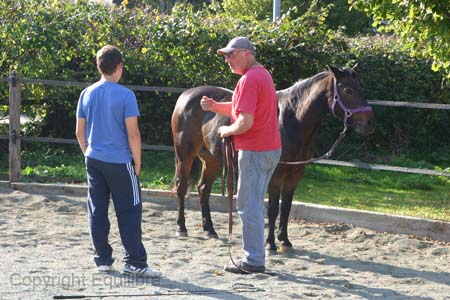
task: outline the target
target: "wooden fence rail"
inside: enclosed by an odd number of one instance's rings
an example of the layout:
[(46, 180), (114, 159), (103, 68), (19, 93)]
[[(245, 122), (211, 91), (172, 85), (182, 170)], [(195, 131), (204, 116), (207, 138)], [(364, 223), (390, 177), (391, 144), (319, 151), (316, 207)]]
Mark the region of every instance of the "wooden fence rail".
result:
[[(88, 86), (92, 83), (36, 79), (21, 78), (16, 71), (12, 71), (9, 78), (0, 78), (0, 82), (9, 82), (9, 135), (0, 135), (0, 139), (9, 139), (9, 182), (20, 182), (20, 170), (21, 162), (20, 151), (21, 141), (25, 141), (67, 144), (77, 144), (76, 139), (69, 139), (38, 137), (29, 137), (20, 135), (20, 118), (21, 96), (21, 83), (40, 84), (54, 86), (75, 86), (83, 88)], [(450, 177), (450, 171), (438, 171), (426, 169), (410, 168), (373, 164), (369, 164), (358, 162), (352, 162), (323, 159), (314, 163), (359, 168), (374, 170), (380, 170), (418, 174)], [(383, 106), (428, 109), (450, 110), (450, 104), (423, 103), (376, 100), (368, 100), (369, 104)], [(137, 91), (174, 93), (182, 93), (186, 88), (177, 88), (150, 86), (146, 86), (124, 85), (132, 90)], [(142, 149), (146, 150), (169, 151), (174, 151), (172, 146), (142, 144)]]

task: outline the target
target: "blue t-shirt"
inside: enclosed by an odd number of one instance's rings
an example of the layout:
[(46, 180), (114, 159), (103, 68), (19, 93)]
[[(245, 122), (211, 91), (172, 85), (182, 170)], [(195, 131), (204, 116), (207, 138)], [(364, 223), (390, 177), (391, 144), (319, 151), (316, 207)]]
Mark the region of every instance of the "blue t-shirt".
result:
[(86, 119), (86, 132), (87, 148), (85, 156), (99, 160), (112, 163), (128, 163), (132, 160), (125, 121), (126, 118), (140, 116), (135, 95), (132, 91), (114, 82), (103, 82), (99, 81), (83, 90), (78, 101), (77, 112), (77, 117)]

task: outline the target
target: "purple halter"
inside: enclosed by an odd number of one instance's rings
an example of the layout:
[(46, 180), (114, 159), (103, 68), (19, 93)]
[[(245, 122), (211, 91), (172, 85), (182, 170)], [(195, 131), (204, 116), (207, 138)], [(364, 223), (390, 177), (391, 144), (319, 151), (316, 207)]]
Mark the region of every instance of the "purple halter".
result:
[(347, 108), (342, 101), (339, 94), (338, 94), (336, 82), (336, 78), (334, 76), (333, 78), (333, 101), (331, 107), (331, 111), (335, 117), (337, 117), (335, 113), (335, 107), (336, 103), (338, 103), (340, 107), (344, 112), (344, 125), (346, 129), (347, 127), (347, 120), (351, 117), (353, 113), (361, 112), (372, 111), (372, 110), (371, 106), (364, 106), (356, 108), (350, 109)]

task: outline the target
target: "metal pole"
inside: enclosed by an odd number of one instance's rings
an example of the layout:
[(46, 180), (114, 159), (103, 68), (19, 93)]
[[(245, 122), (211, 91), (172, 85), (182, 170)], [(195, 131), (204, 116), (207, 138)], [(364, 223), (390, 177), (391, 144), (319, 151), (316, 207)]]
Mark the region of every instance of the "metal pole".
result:
[(276, 22), (277, 20), (280, 16), (280, 10), (281, 4), (281, 0), (274, 0), (273, 3), (273, 22)]
[(15, 72), (17, 71), (12, 71), (9, 78), (9, 173), (9, 182), (19, 182), (20, 180), (21, 159), (20, 152), (20, 115), (21, 105), (20, 76)]

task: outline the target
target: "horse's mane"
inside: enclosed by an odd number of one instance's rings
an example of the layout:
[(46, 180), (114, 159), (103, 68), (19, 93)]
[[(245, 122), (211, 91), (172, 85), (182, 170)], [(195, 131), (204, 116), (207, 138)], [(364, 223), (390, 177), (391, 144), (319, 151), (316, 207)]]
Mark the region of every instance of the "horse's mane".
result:
[(316, 83), (321, 80), (329, 76), (330, 71), (324, 71), (311, 77), (305, 79), (301, 79), (294, 84), (290, 87), (283, 90), (277, 91), (277, 95), (279, 100), (286, 99), (304, 99), (308, 97), (304, 97), (306, 93), (309, 93), (310, 88)]

